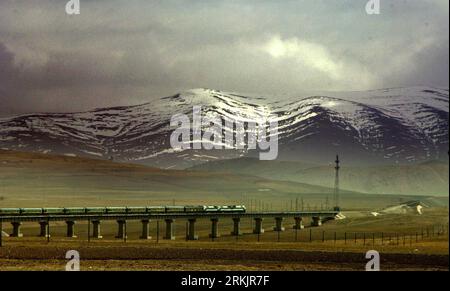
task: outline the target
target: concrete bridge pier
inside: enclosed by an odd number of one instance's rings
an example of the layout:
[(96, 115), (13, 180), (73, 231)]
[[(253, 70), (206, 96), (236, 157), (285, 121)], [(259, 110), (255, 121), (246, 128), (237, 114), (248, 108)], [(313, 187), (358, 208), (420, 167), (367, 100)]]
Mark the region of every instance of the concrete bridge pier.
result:
[(41, 221), (39, 222), (40, 226), (40, 232), (39, 237), (43, 237), (47, 238), (50, 237), (49, 230), (49, 222), (47, 221)]
[(284, 218), (282, 217), (277, 217), (276, 219), (275, 217), (276, 225), (274, 228), (274, 231), (281, 232), (285, 231), (285, 228), (283, 226), (283, 222)]
[(148, 240), (152, 239), (149, 235), (149, 226), (150, 220), (146, 219), (141, 221), (142, 223), (142, 236), (141, 234), (140, 239), (144, 240)]
[(240, 218), (233, 218), (233, 232), (232, 230), (231, 235), (235, 236), (239, 236), (242, 235), (240, 224), (241, 220)]
[(187, 240), (197, 240), (200, 238), (196, 235), (195, 234), (195, 227), (196, 219), (189, 219), (188, 222), (188, 235)]
[(263, 228), (263, 218), (256, 218), (254, 219), (255, 221), (255, 227), (253, 233), (256, 234), (262, 234), (266, 231)]
[(167, 219), (165, 220), (166, 226), (166, 233), (164, 239), (167, 240), (175, 240), (173, 224), (176, 221), (173, 219)]
[(21, 230), (22, 223), (20, 222), (13, 222), (11, 223), (13, 227), (12, 235), (11, 233), (10, 237), (14, 237), (18, 238), (23, 237), (23, 233), (22, 235)]
[(316, 227), (318, 227), (322, 225), (322, 218), (320, 217), (312, 217), (312, 221), (311, 226)]
[(75, 234), (75, 226), (76, 222), (74, 221), (66, 221), (67, 229), (67, 237), (70, 238), (77, 238), (77, 236)]
[(119, 239), (123, 239), (127, 238), (126, 235), (125, 229), (126, 221), (124, 220), (119, 220), (117, 221), (118, 225), (118, 232), (116, 238)]
[(101, 235), (101, 229), (100, 224), (101, 226), (101, 221), (99, 220), (94, 220), (92, 221), (93, 227), (93, 238), (96, 239), (102, 239), (103, 237)]
[(304, 229), (303, 220), (303, 218), (301, 217), (297, 217), (293, 218), (295, 219), (295, 226), (294, 224), (293, 229), (301, 230)]
[(212, 218), (211, 221), (212, 225), (211, 226), (211, 231), (210, 238), (218, 238), (220, 237), (219, 232), (218, 226), (219, 220), (218, 218)]

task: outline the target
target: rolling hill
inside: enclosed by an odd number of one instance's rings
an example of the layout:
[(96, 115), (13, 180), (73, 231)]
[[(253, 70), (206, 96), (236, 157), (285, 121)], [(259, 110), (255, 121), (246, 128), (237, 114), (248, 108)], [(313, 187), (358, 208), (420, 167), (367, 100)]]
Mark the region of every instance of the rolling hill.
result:
[(260, 197), (282, 197), (288, 195), (323, 193), (332, 193), (332, 189), (303, 183), (286, 182), (246, 175), (241, 175), (207, 172), (172, 170), (164, 170), (132, 164), (124, 164), (108, 161), (74, 157), (57, 156), (44, 154), (4, 151), (0, 149), (0, 196), (7, 199), (21, 197), (25, 200), (33, 201), (36, 197), (59, 197), (61, 201), (69, 203), (72, 197), (97, 197), (101, 202), (113, 199), (120, 201), (129, 201), (134, 199), (147, 200), (163, 200), (167, 202), (173, 199), (192, 199), (197, 201), (228, 200), (242, 201), (243, 194), (254, 195)]
[[(384, 165), (368, 167), (362, 167), (342, 166), (340, 173), (340, 185), (344, 189), (365, 193), (378, 194), (432, 195), (445, 196), (449, 196), (449, 167), (448, 163), (436, 161), (432, 161), (411, 165)], [(256, 159), (242, 158), (242, 159), (212, 162), (196, 166), (190, 169), (212, 172), (220, 172), (234, 174), (252, 173), (253, 175), (265, 178), (318, 185), (329, 187), (333, 187), (335, 178), (332, 164), (324, 166), (295, 162), (260, 161)]]

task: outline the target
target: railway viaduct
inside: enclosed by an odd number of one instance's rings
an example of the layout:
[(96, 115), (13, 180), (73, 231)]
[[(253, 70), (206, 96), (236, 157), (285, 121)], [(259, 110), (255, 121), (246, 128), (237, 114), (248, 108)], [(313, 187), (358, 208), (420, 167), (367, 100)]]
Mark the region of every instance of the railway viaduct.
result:
[(243, 213), (179, 213), (151, 214), (139, 214), (89, 215), (85, 214), (71, 215), (38, 215), (22, 216), (18, 215), (0, 216), (0, 234), (2, 233), (3, 227), (3, 223), (11, 223), (13, 228), (10, 237), (23, 237), (21, 230), (21, 226), (23, 222), (37, 222), (40, 226), (40, 237), (50, 237), (50, 223), (60, 221), (66, 222), (67, 228), (67, 237), (72, 238), (76, 238), (75, 226), (78, 221), (88, 221), (88, 238), (101, 239), (101, 222), (114, 220), (117, 221), (118, 229), (116, 238), (121, 239), (126, 239), (126, 226), (128, 221), (140, 221), (142, 224), (142, 231), (140, 239), (150, 239), (149, 230), (150, 221), (165, 221), (165, 235), (162, 237), (167, 240), (175, 240), (173, 223), (174, 225), (175, 220), (182, 220), (187, 221), (186, 240), (197, 240), (196, 230), (195, 226), (198, 219), (209, 219), (211, 222), (211, 229), (210, 238), (219, 238), (219, 221), (222, 219), (231, 219), (233, 223), (232, 235), (237, 236), (241, 235), (241, 219), (246, 218), (255, 219), (253, 234), (263, 234), (264, 230), (263, 225), (264, 219), (274, 219), (275, 225), (274, 230), (280, 232), (285, 230), (283, 223), (287, 218), (291, 218), (294, 222), (293, 229), (304, 229), (303, 220), (305, 217), (311, 218), (311, 226), (316, 227), (321, 226), (322, 222), (334, 219), (340, 213), (337, 211), (323, 211), (303, 212), (265, 212)]

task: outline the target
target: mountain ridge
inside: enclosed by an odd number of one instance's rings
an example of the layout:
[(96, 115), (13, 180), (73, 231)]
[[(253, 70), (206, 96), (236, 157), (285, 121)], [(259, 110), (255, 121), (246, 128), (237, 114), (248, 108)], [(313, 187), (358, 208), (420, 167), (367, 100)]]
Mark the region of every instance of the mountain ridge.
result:
[(412, 87), (377, 90), (364, 92), (328, 92), (321, 94), (289, 97), (252, 95), (224, 92), (206, 89), (195, 89), (139, 105), (98, 108), (90, 111), (73, 113), (38, 113), (0, 119), (0, 149), (61, 154), (112, 159), (123, 162), (141, 163), (152, 167), (182, 169), (211, 161), (243, 157), (255, 157), (257, 152), (249, 150), (208, 151), (202, 150), (177, 152), (171, 149), (169, 140), (171, 135), (170, 118), (175, 114), (181, 113), (192, 116), (192, 106), (202, 106), (204, 116), (216, 114), (225, 119), (257, 120), (263, 118), (271, 118), (277, 120), (280, 137), (280, 147), (279, 160), (292, 160), (323, 164), (328, 162), (337, 153), (350, 157), (349, 164), (405, 164), (433, 160), (448, 160), (448, 89), (428, 87)]

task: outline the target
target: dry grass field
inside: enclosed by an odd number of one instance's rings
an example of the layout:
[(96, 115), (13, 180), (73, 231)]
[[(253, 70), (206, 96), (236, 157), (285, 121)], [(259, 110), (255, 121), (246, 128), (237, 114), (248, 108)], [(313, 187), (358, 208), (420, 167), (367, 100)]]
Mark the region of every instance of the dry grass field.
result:
[(448, 270), (448, 240), (444, 238), (423, 241), (412, 246), (380, 246), (364, 245), (360, 240), (358, 244), (349, 246), (340, 241), (335, 244), (330, 242), (296, 243), (227, 243), (193, 242), (152, 243), (132, 242), (125, 243), (108, 240), (88, 243), (61, 241), (56, 244), (28, 240), (23, 242), (11, 242), (5, 247), (0, 250), (0, 270), (64, 270), (67, 262), (64, 258), (66, 251), (74, 249), (80, 252), (82, 270), (180, 270), (186, 271), (235, 270), (241, 271), (254, 270), (276, 271), (289, 270), (348, 270), (361, 271), (365, 270), (365, 252), (374, 249), (380, 252), (382, 270)]

